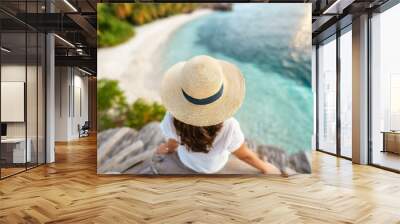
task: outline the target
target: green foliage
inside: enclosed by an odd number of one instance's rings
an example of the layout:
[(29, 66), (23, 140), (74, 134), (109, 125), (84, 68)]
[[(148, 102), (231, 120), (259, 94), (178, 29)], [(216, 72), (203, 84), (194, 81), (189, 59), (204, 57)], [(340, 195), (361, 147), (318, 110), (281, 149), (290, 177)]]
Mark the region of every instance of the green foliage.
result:
[(110, 108), (123, 107), (127, 105), (125, 96), (124, 95), (123, 91), (119, 88), (118, 81), (114, 80), (104, 79), (100, 79), (97, 84), (98, 98), (98, 110), (100, 111), (104, 111), (110, 109)]
[(156, 102), (151, 103), (146, 101), (143, 99), (137, 99), (131, 106), (127, 113), (126, 126), (133, 127), (131, 128), (139, 129), (141, 128), (148, 123), (149, 123), (153, 121), (161, 121), (163, 118), (166, 112), (165, 108), (160, 104)]
[(166, 110), (162, 105), (156, 102), (148, 102), (143, 99), (139, 99), (130, 105), (127, 103), (125, 95), (118, 85), (118, 80), (100, 79), (97, 86), (98, 110), (99, 131), (122, 126), (127, 126), (132, 128), (139, 129), (148, 123), (154, 121), (161, 121), (165, 114)]
[(156, 4), (136, 4), (132, 5), (131, 13), (130, 22), (135, 25), (142, 25), (160, 18), (162, 18), (181, 13), (189, 13), (196, 9), (197, 5), (193, 3), (161, 3)]
[(114, 80), (102, 79), (98, 80), (97, 87), (97, 104), (98, 118), (99, 126), (101, 130), (117, 127), (123, 123), (128, 106), (126, 99), (123, 92), (118, 85), (118, 81)]
[(97, 34), (98, 46), (102, 47), (109, 46), (113, 46), (121, 43), (127, 40), (134, 35), (134, 30), (132, 26), (128, 22), (121, 20), (114, 16), (114, 11), (105, 4), (98, 4), (98, 21), (97, 19), (98, 25)]
[(97, 7), (98, 15), (97, 14), (98, 22), (98, 28), (97, 35), (99, 47), (113, 46), (125, 41), (134, 35), (133, 25), (136, 26), (145, 24), (153, 21), (157, 19), (162, 18), (181, 13), (190, 13), (198, 7), (198, 4), (194, 3), (159, 3), (155, 4), (145, 3), (116, 3), (112, 4), (106, 3), (99, 3)]

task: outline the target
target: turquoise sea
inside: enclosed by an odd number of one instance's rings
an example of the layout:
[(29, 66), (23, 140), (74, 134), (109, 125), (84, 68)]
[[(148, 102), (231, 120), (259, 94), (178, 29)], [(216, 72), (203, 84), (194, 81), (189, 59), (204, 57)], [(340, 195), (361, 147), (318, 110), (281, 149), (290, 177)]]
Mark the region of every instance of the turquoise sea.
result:
[[(310, 150), (313, 125), (313, 97), (311, 89), (311, 38), (310, 33), (304, 31), (304, 22), (306, 17), (305, 4), (235, 4), (233, 10), (229, 12), (214, 12), (192, 21), (179, 28), (171, 37), (162, 53), (163, 63), (163, 70), (180, 61), (188, 59), (196, 55), (204, 54), (229, 61), (237, 65), (244, 74), (246, 82), (246, 97), (243, 105), (235, 116), (239, 120), (241, 127), (247, 138), (254, 139), (260, 143), (279, 146), (291, 153), (301, 150)], [(310, 21), (306, 21), (309, 26)]]

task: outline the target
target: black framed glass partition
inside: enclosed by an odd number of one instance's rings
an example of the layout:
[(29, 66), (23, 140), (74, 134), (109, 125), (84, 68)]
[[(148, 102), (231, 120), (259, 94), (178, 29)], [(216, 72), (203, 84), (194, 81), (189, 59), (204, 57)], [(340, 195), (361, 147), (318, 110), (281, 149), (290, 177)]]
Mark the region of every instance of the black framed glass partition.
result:
[(43, 10), (41, 1), (2, 1), (0, 4), (0, 45), (1, 49), (0, 66), (0, 90), (1, 94), (0, 101), (1, 140), (0, 149), (0, 179), (4, 178), (37, 166), (41, 164), (45, 163), (45, 57), (45, 35), (39, 31), (23, 22), (20, 18), (27, 13), (37, 13)]
[(317, 150), (342, 157), (350, 160), (352, 156), (352, 65), (352, 28), (351, 24), (338, 31), (333, 35), (319, 43), (317, 47), (317, 64), (316, 68), (317, 72), (317, 118)]
[(1, 87), (1, 105), (0, 107), (1, 115), (2, 137), (0, 146), (2, 163), (1, 170), (2, 177), (8, 176), (22, 171), (26, 169), (26, 159), (30, 157), (29, 145), (26, 140), (26, 107), (25, 103), (26, 95), (26, 32), (2, 32), (1, 37), (2, 54), (1, 61)]

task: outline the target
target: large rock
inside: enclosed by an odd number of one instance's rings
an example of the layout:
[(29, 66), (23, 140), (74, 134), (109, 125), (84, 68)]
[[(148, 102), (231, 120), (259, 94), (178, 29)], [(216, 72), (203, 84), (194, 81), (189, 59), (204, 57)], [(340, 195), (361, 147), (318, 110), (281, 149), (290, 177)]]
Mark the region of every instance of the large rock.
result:
[(299, 151), (299, 152), (292, 154), (289, 157), (289, 166), (297, 172), (300, 173), (311, 173), (311, 166), (310, 161), (305, 152), (303, 151)]
[(300, 151), (289, 155), (286, 151), (278, 147), (271, 145), (260, 145), (255, 142), (251, 140), (246, 140), (248, 147), (256, 151), (260, 158), (273, 164), (282, 172), (289, 173), (292, 169), (298, 173), (311, 173), (311, 167), (309, 159), (304, 151)]
[(123, 173), (127, 170), (151, 158), (157, 146), (163, 142), (164, 138), (158, 122), (152, 122), (143, 127), (139, 132), (133, 129), (125, 127), (112, 129), (104, 131), (98, 134), (98, 173)]
[(260, 158), (271, 163), (277, 167), (280, 171), (285, 173), (287, 172), (288, 162), (288, 157), (286, 151), (277, 147), (270, 145), (261, 145), (257, 147), (257, 152)]
[(151, 122), (143, 127), (138, 133), (135, 137), (136, 140), (141, 140), (144, 144), (144, 150), (148, 150), (156, 147), (166, 140), (160, 128), (160, 126), (159, 122)]
[[(156, 149), (161, 143), (166, 142), (158, 122), (152, 122), (143, 127), (140, 131), (125, 127), (106, 130), (98, 134), (98, 173), (120, 173), (147, 174), (151, 173), (151, 159)], [(305, 152), (301, 151), (290, 155), (284, 150), (278, 147), (271, 145), (262, 145), (250, 140), (246, 140), (248, 147), (252, 149), (258, 154), (260, 158), (273, 164), (282, 172), (291, 174), (295, 172), (300, 173), (311, 173), (311, 168), (309, 160)], [(237, 172), (241, 174), (246, 172)]]
[[(108, 129), (97, 134), (97, 144), (98, 148), (100, 146), (112, 136), (119, 130), (122, 128), (114, 128), (112, 129)], [(131, 130), (135, 132), (136, 135), (136, 131), (132, 129)]]
[(121, 128), (119, 128), (109, 129), (105, 131), (101, 132), (97, 135), (97, 142), (98, 152), (100, 155), (106, 150), (112, 148), (107, 156), (112, 157), (112, 156), (126, 147), (130, 145), (135, 141), (135, 137), (137, 136), (137, 131), (133, 129), (125, 127)]

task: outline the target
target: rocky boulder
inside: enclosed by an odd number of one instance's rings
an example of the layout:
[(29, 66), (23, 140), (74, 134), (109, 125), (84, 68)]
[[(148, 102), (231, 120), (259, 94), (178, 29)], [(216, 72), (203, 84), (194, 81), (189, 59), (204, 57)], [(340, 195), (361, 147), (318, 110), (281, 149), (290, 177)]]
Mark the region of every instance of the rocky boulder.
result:
[[(98, 150), (98, 173), (121, 173), (146, 174), (151, 173), (150, 164), (151, 159), (158, 145), (165, 141), (158, 122), (152, 122), (143, 127), (140, 131), (125, 127), (106, 130), (98, 134), (97, 138)], [(304, 151), (300, 151), (290, 155), (284, 150), (275, 146), (258, 144), (250, 140), (246, 140), (248, 146), (258, 154), (260, 158), (273, 164), (279, 168), (281, 172), (290, 173), (294, 171), (298, 173), (311, 173), (311, 168), (309, 159)]]

